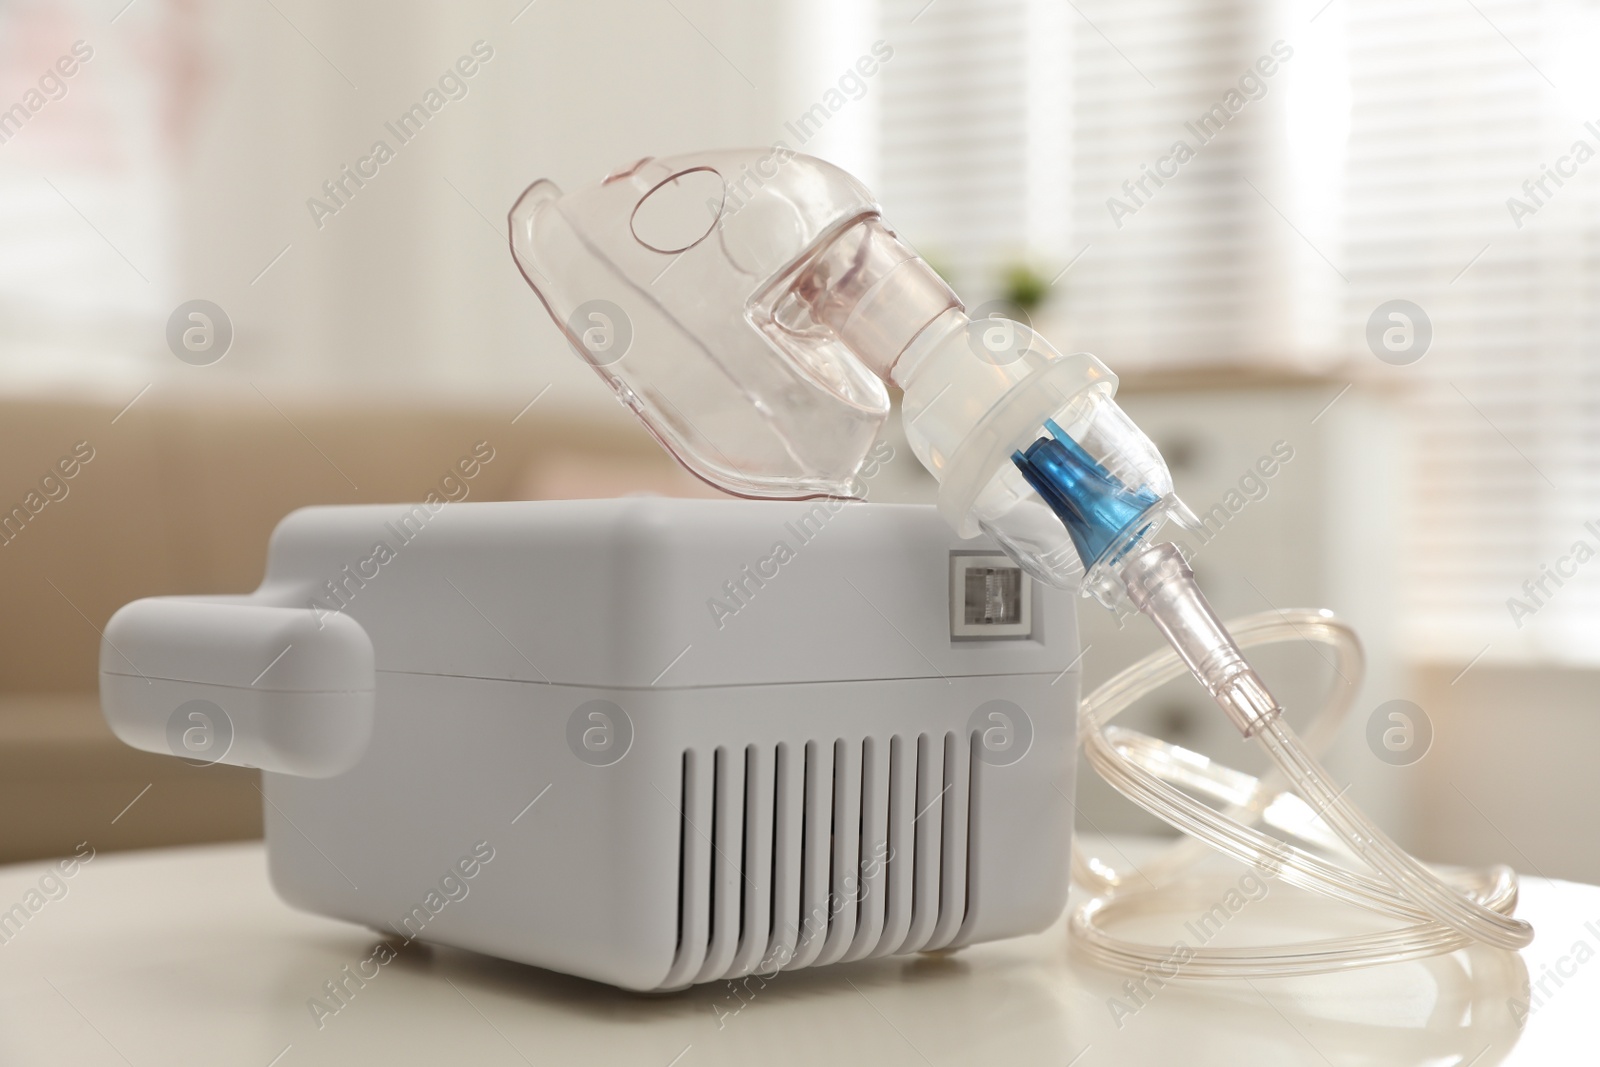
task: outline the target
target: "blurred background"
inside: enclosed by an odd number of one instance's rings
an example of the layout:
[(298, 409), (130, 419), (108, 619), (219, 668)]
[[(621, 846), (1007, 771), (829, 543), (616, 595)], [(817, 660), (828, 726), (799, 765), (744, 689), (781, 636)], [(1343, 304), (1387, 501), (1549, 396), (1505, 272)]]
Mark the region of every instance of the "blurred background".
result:
[[(480, 440), (496, 454), (470, 488), (473, 500), (711, 492), (668, 460), (563, 342), (507, 255), (503, 217), (520, 190), (540, 176), (572, 188), (642, 156), (779, 142), (849, 168), (878, 193), (888, 220), (975, 306), (1027, 317), (1063, 351), (1092, 350), (1123, 376), (1122, 400), (1171, 460), (1180, 493), (1209, 523), (1194, 563), (1223, 615), (1324, 604), (1354, 620), (1368, 645), (1369, 677), (1331, 758), (1357, 798), (1421, 856), (1600, 881), (1600, 844), (1583, 832), (1600, 793), (1591, 757), (1600, 744), (1600, 411), (1600, 91), (1600, 6), (1589, 0), (769, 0), (384, 0), (0, 0), (0, 836), (0, 861), (63, 853), (87, 837), (104, 849), (258, 835), (261, 801), (251, 772), (184, 764), (123, 748), (101, 723), (95, 696), (98, 633), (117, 606), (140, 596), (253, 589), (274, 523), (302, 504), (420, 499)], [(1260, 766), (1198, 693), (1174, 684), (1136, 714), (1141, 726), (1244, 767)], [(1084, 605), (1085, 681), (1102, 680), (1157, 642)], [(1272, 650), (1265, 672), (1304, 719), (1330, 683), (1332, 666), (1306, 645)], [(1109, 832), (1158, 828), (1084, 772), (1079, 826)], [(905, 448), (873, 489), (881, 500), (932, 500), (932, 487)], [(210, 356), (182, 347), (193, 300), (209, 301)], [(420, 129), (393, 126), (420, 101), (429, 113)], [(870, 77), (854, 74), (858, 58), (888, 52)]]

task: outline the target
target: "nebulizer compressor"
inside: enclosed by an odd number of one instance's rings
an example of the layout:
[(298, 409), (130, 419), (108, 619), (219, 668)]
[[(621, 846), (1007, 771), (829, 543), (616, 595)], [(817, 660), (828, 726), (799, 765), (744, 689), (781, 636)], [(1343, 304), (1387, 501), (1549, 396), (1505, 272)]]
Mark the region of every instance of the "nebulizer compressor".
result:
[[(642, 159), (570, 194), (543, 180), (526, 189), (510, 212), (511, 249), (518, 266), (572, 344), (659, 441), (693, 473), (724, 491), (747, 498), (860, 497), (859, 471), (892, 410), (885, 382), (902, 390), (903, 434), (938, 485), (937, 510), (963, 538), (987, 534), (1031, 576), (1120, 610), (1129, 605), (1150, 619), (1171, 645), (1124, 670), (1081, 702), (1078, 740), (1092, 766), (1125, 796), (1191, 836), (1137, 873), (1075, 849), (1073, 878), (1089, 892), (1068, 925), (1082, 952), (1113, 967), (1190, 978), (1309, 974), (1449, 952), (1476, 942), (1514, 951), (1532, 941), (1532, 926), (1513, 917), (1517, 884), (1510, 870), (1436, 872), (1404, 852), (1351, 803), (1314, 756), (1353, 699), (1362, 668), (1360, 646), (1351, 629), (1327, 611), (1277, 611), (1223, 624), (1211, 610), (1179, 548), (1161, 536), (1166, 523), (1195, 527), (1159, 452), (1115, 402), (1116, 376), (1092, 354), (1063, 355), (1021, 322), (971, 318), (943, 280), (886, 225), (871, 193), (847, 172), (780, 147)], [(1388, 929), (1282, 945), (1195, 948), (1174, 968), (1171, 946), (1130, 941), (1109, 930), (1121, 918), (1174, 912), (1195, 894), (1200, 843), (1282, 881), (1393, 920)], [(1121, 710), (1187, 669), (1240, 732), (1266, 750), (1276, 770), (1258, 780), (1112, 723)], [(1337, 689), (1303, 742), (1243, 653), (1244, 648), (1305, 638), (1331, 647), (1339, 667)]]

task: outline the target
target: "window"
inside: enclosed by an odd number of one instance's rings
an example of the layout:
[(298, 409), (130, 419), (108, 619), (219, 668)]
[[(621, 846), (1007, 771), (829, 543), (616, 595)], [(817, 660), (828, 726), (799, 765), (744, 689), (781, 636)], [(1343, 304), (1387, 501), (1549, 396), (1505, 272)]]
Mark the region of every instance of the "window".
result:
[(159, 116), (170, 113), (159, 98), (159, 72), (130, 41), (155, 42), (139, 23), (150, 16), (133, 9), (118, 21), (116, 36), (107, 33), (107, 15), (82, 2), (33, 2), (0, 7), (0, 234), (0, 373), (9, 385), (109, 382), (138, 375), (152, 336), (159, 336), (167, 273), (166, 176)]
[(1065, 63), (1068, 7), (1040, 0), (882, 0), (880, 34), (896, 51), (883, 71), (878, 190), (896, 230), (965, 293), (984, 300), (993, 295), (1007, 266), (1059, 256), (1066, 239), (1067, 133), (1070, 123)]
[[(1583, 120), (1599, 114), (1592, 57), (1598, 10), (1586, 2), (1479, 2), (1477, 8), (1427, 0), (1357, 0), (1349, 6), (1353, 116), (1345, 210), (1352, 331), (1383, 301), (1406, 297), (1426, 310), (1434, 335), (1427, 357), (1402, 371), (1417, 456), (1406, 615), (1412, 650), (1428, 658), (1600, 663), (1600, 568), (1574, 559), (1579, 541), (1600, 553), (1600, 536), (1584, 524), (1600, 518), (1600, 340), (1595, 327), (1600, 270), (1595, 187), (1600, 165), (1586, 175), (1571, 157), (1578, 141), (1600, 151), (1600, 138)], [(1524, 190), (1558, 164), (1573, 177)]]

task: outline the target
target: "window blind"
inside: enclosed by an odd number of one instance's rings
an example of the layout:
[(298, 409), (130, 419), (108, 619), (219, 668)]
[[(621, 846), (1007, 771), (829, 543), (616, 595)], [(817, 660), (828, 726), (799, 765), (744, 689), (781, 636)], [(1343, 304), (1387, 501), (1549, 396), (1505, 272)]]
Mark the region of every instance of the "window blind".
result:
[(1341, 133), (1338, 92), (1338, 29), (1294, 17), (1286, 4), (1248, 0), (1196, 4), (1157, 0), (1079, 4), (1081, 16), (1073, 27), (1073, 253), (1082, 257), (1063, 281), (1071, 327), (1070, 343), (1134, 369), (1200, 363), (1325, 365), (1334, 357), (1337, 289), (1345, 283), (1335, 262), (1339, 218), (1329, 207), (1329, 171), (1337, 173)]
[(891, 224), (975, 304), (995, 295), (1006, 267), (1057, 254), (1065, 242), (1068, 108), (1065, 56), (1069, 10), (1058, 4), (1027, 0), (881, 0), (879, 35), (895, 49), (893, 62), (884, 66), (879, 136), (881, 177), (877, 191)]
[(1534, 184), (1582, 142), (1600, 153), (1592, 72), (1597, 6), (1581, 0), (1456, 4), (1432, 0), (1354, 0), (1349, 4), (1352, 130), (1344, 209), (1348, 229), (1349, 323), (1354, 349), (1371, 311), (1387, 299), (1410, 299), (1426, 311), (1434, 336), (1424, 358), (1382, 376), (1403, 391), (1415, 455), (1404, 619), (1412, 653), (1426, 659), (1600, 663), (1600, 339), (1595, 328), (1600, 276), (1596, 188), (1600, 165), (1561, 164), (1574, 176)]

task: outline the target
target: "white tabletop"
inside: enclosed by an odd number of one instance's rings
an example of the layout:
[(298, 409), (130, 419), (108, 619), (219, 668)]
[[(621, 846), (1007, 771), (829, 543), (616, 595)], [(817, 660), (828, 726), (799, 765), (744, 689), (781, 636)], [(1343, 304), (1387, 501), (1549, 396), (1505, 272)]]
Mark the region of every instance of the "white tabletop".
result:
[(1538, 939), (1522, 956), (1528, 974), (1549, 993), (1520, 1030), (1508, 1003), (1525, 977), (1515, 957), (1487, 950), (1328, 977), (1166, 986), (1119, 1024), (1109, 1005), (1125, 978), (1071, 958), (1061, 926), (1036, 936), (972, 948), (950, 957), (879, 960), (787, 974), (737, 995), (721, 982), (663, 996), (643, 996), (462, 951), (408, 946), (319, 1028), (307, 1002), (344, 968), (370, 957), (375, 933), (295, 911), (272, 895), (259, 843), (97, 856), (49, 895), (31, 897), (48, 865), (0, 867), (0, 909), (19, 901), (36, 905), (25, 925), (0, 946), (0, 1064), (235, 1065), (620, 1063), (659, 1067), (729, 1063), (1034, 1064), (1338, 1065), (1360, 1063), (1471, 1065), (1593, 1062), (1600, 1042), (1600, 888), (1528, 877), (1519, 912), (1537, 925)]

